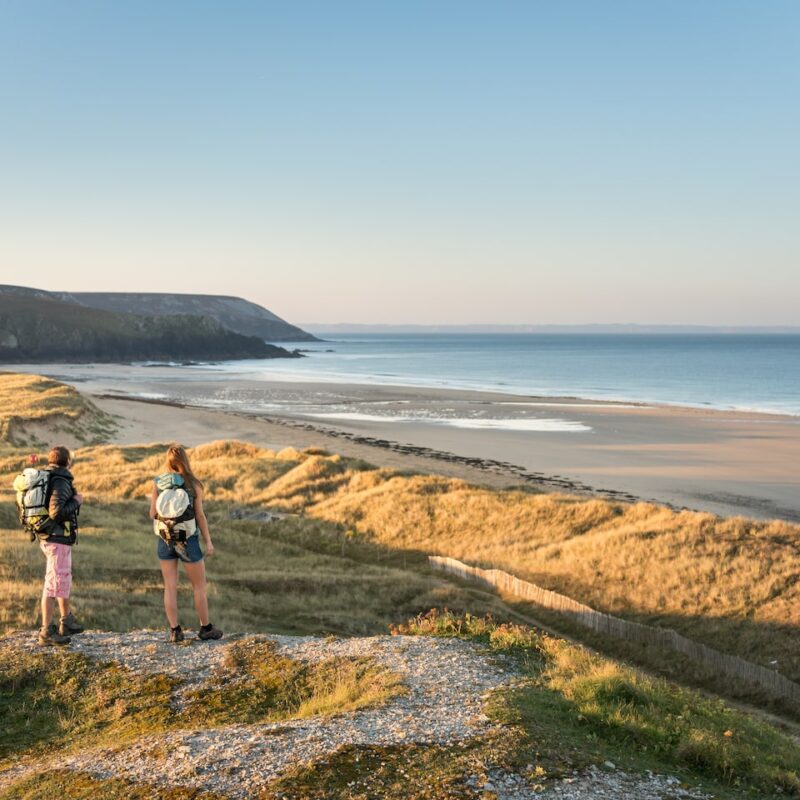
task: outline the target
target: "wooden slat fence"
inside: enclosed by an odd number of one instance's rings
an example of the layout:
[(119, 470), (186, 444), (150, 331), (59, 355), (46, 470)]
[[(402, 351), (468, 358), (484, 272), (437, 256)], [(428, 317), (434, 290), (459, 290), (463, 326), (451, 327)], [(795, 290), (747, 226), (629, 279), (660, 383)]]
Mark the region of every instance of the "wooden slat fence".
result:
[(790, 700), (794, 703), (800, 703), (800, 686), (779, 673), (736, 656), (724, 653), (684, 637), (674, 630), (650, 626), (626, 620), (600, 612), (571, 598), (520, 579), (502, 570), (472, 567), (456, 559), (440, 556), (429, 556), (429, 561), (434, 568), (465, 579), (472, 579), (569, 617), (581, 625), (601, 634), (653, 645), (680, 652), (691, 660), (715, 671), (757, 685), (774, 697)]

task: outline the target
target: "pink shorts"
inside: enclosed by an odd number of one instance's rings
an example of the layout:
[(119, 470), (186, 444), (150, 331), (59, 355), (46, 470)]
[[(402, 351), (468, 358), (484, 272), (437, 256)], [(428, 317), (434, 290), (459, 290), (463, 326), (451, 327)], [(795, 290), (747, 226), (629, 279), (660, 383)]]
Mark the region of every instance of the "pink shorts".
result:
[(63, 544), (40, 541), (40, 547), (47, 559), (46, 571), (44, 585), (44, 593), (47, 597), (64, 598), (69, 598), (70, 594), (72, 577), (71, 570), (71, 546)]

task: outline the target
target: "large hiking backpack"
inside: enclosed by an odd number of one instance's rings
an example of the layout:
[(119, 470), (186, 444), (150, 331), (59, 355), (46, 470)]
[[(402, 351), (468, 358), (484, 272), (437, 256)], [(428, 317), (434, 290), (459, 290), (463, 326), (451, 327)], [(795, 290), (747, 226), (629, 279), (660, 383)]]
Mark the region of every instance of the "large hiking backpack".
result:
[(187, 489), (183, 476), (176, 473), (166, 473), (155, 478), (155, 484), (158, 494), (156, 501), (156, 516), (154, 520), (154, 532), (166, 541), (184, 541), (196, 532), (196, 526), (194, 506), (194, 494)]
[(32, 540), (38, 535), (43, 535), (49, 533), (52, 526), (52, 521), (49, 516), (48, 505), (51, 473), (47, 470), (42, 470), (30, 467), (25, 469), (14, 479), (13, 486), (16, 493), (16, 500), (21, 525), (31, 536)]

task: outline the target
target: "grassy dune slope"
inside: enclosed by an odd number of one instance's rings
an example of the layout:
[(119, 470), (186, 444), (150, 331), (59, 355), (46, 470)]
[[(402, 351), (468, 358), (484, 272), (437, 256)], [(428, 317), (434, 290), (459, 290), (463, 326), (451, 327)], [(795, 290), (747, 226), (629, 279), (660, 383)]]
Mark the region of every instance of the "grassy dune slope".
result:
[[(195, 448), (192, 461), (205, 480), (220, 545), (237, 553), (237, 560), (220, 559), (220, 582), (236, 576), (240, 584), (249, 577), (247, 532), (254, 524), (228, 519), (232, 508), (267, 505), (317, 519), (317, 526), (293, 519), (263, 527), (257, 546), (258, 575), (251, 575), (253, 591), (267, 580), (288, 583), (279, 555), (307, 540), (310, 529), (330, 551), (313, 557), (294, 580), (318, 585), (326, 573), (325, 559), (373, 544), (394, 565), (402, 552), (419, 561), (423, 553), (442, 553), (483, 565), (497, 566), (615, 614), (672, 627), (713, 646), (777, 668), (791, 678), (800, 679), (800, 648), (796, 642), (800, 619), (800, 565), (797, 560), (798, 527), (784, 523), (726, 519), (696, 512), (676, 512), (651, 504), (624, 505), (603, 500), (476, 488), (463, 482), (432, 476), (405, 475), (336, 456), (290, 450), (276, 454), (247, 444), (222, 442)], [(147, 537), (144, 498), (149, 491), (149, 479), (161, 469), (162, 445), (142, 447), (97, 447), (81, 450), (75, 469), (77, 482), (90, 496), (84, 523), (86, 541), (96, 540), (117, 563), (137, 562), (152, 543)], [(411, 611), (433, 589), (429, 579), (405, 576), (402, 580), (403, 611)], [(0, 465), (6, 486), (17, 464), (10, 459)], [(131, 553), (120, 552), (116, 542), (118, 535), (133, 543)], [(353, 586), (368, 582), (369, 570), (359, 567)], [(396, 588), (386, 598), (386, 610), (400, 599)], [(262, 565), (275, 563), (274, 577), (265, 577)], [(341, 630), (342, 621), (332, 622), (332, 629)]]
[(112, 418), (104, 413), (72, 387), (41, 376), (9, 373), (0, 373), (0, 448), (54, 444), (56, 440), (67, 445), (96, 443), (107, 439), (116, 429), (116, 424)]
[[(785, 523), (727, 519), (696, 512), (676, 512), (651, 504), (628, 505), (601, 500), (476, 488), (461, 481), (432, 476), (406, 475), (335, 456), (289, 450), (278, 454), (240, 443), (218, 443), (197, 448), (192, 455), (199, 474), (204, 476), (212, 503), (266, 505), (309, 516), (353, 532), (380, 546), (409, 554), (442, 553), (485, 566), (497, 566), (615, 614), (674, 628), (711, 645), (779, 669), (790, 678), (800, 678), (800, 648), (796, 642), (800, 617), (800, 566), (796, 557), (799, 528)], [(147, 495), (149, 478), (161, 468), (162, 447), (147, 448), (96, 447), (82, 451), (76, 469), (79, 483), (95, 502), (115, 503)], [(233, 534), (237, 526), (221, 518), (216, 524)], [(111, 486), (105, 476), (115, 475)]]
[[(366, 475), (356, 472), (334, 492), (305, 504), (309, 514), (367, 531), (385, 545), (448, 555), (483, 566), (498, 567), (606, 611), (635, 620), (673, 628), (716, 647), (777, 668), (790, 677), (800, 679), (800, 563), (797, 558), (800, 528), (783, 522), (759, 522), (738, 518), (722, 519), (708, 513), (676, 512), (650, 503), (625, 504), (557, 495), (478, 489), (456, 480), (424, 476), (398, 476), (376, 471)], [(303, 494), (288, 497), (288, 506), (303, 507)]]
[[(497, 601), (459, 588), (437, 576), (419, 572), (424, 559), (375, 545), (341, 530), (335, 523), (290, 517), (274, 522), (231, 518), (257, 510), (242, 503), (241, 498), (264, 492), (270, 481), (293, 468), (302, 455), (293, 451), (278, 455), (244, 444), (223, 443), (198, 448), (193, 452), (210, 494), (206, 509), (219, 554), (208, 560), (209, 588), (214, 621), (228, 630), (261, 632), (365, 634), (385, 632), (388, 625), (435, 606), (488, 611), (497, 607)], [(114, 630), (165, 625), (155, 539), (147, 513), (151, 477), (162, 470), (163, 445), (135, 447), (102, 447), (77, 450), (74, 469), (77, 484), (87, 495), (74, 561), (75, 595), (81, 616), (92, 627)], [(9, 486), (13, 475), (22, 467), (22, 454), (0, 458), (0, 551), (0, 631), (34, 625), (43, 567), (42, 555), (18, 528)], [(185, 625), (194, 625), (190, 587), (184, 579), (180, 601)], [(247, 474), (236, 484), (236, 464), (247, 465)]]

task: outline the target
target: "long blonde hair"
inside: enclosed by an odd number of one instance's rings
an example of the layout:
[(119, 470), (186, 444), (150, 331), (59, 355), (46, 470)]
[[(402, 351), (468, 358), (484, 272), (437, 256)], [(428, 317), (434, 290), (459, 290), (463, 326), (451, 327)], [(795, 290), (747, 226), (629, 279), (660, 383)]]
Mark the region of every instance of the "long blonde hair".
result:
[(204, 485), (193, 473), (186, 450), (182, 445), (175, 443), (168, 448), (166, 456), (166, 465), (169, 471), (179, 473), (184, 479), (184, 480), (193, 491), (202, 490)]

